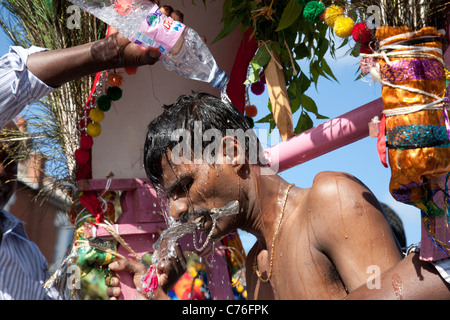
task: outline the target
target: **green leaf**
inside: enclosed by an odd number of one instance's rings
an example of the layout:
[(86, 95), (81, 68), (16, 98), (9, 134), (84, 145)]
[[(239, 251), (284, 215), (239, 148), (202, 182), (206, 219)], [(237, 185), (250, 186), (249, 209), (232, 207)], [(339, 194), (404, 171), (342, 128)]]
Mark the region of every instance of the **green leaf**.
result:
[(353, 49), (350, 54), (352, 56), (358, 58), (360, 54), (360, 43), (356, 43)]
[(319, 113), (318, 112), (317, 106), (314, 100), (310, 97), (305, 94), (303, 94), (302, 99), (302, 104), (305, 109), (306, 110), (315, 114)]
[(320, 65), (322, 69), (325, 73), (331, 77), (337, 82), (339, 82), (333, 73), (330, 67), (324, 58), (322, 61), (321, 59)]
[(241, 19), (239, 15), (232, 15), (224, 21), (224, 26), (222, 29), (213, 41), (212, 44), (213, 44), (229, 35), (230, 34), (237, 28), (241, 21)]
[(317, 119), (327, 119), (329, 118), (318, 113), (318, 109), (316, 104), (314, 100), (310, 97), (305, 94), (303, 94), (302, 99), (302, 104), (306, 111), (307, 110), (309, 112), (314, 113)]
[(311, 81), (302, 71), (299, 77), (299, 94), (303, 94), (309, 88), (311, 84)]
[(290, 26), (296, 21), (299, 16), (301, 12), (301, 8), (299, 4), (298, 4), (296, 0), (290, 0), (286, 7), (285, 8), (282, 14), (280, 21), (276, 30), (277, 32), (289, 27)]
[(307, 113), (303, 112), (300, 117), (296, 127), (294, 130), (294, 134), (298, 134), (312, 128), (313, 126), (313, 122), (312, 120)]
[(245, 82), (244, 83), (245, 85), (253, 83), (259, 80), (259, 72), (260, 74), (262, 68), (266, 66), (269, 63), (271, 56), (266, 46), (261, 46), (250, 63), (250, 67), (251, 71), (249, 76)]

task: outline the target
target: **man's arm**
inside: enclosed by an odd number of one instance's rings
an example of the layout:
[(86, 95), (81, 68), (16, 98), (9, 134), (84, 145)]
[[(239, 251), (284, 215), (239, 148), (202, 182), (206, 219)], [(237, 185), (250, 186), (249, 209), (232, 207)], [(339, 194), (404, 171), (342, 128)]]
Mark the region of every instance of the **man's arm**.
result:
[(367, 282), (374, 273), (383, 273), (395, 265), (402, 259), (402, 255), (387, 221), (377, 200), (367, 187), (351, 175), (343, 173), (325, 172), (315, 178), (310, 199), (315, 218), (314, 225), (318, 238), (318, 248), (328, 256), (335, 266), (347, 290), (351, 292)]
[[(160, 53), (157, 48), (151, 48), (145, 49), (131, 42), (120, 34), (116, 33), (104, 39), (74, 47), (57, 50), (50, 50), (34, 47), (27, 49), (20, 47), (12, 47), (9, 53), (0, 58), (0, 128), (19, 114), (26, 105), (33, 103), (44, 97), (63, 84), (87, 75), (96, 73), (103, 70), (154, 64), (159, 59)], [(168, 15), (173, 14), (173, 8), (169, 6), (163, 6), (162, 12)], [(174, 15), (175, 20), (183, 19), (183, 16)]]
[(346, 299), (353, 300), (351, 299), (366, 300), (372, 299), (385, 300), (433, 300), (450, 299), (450, 284), (444, 281), (433, 265), (429, 262), (421, 261), (418, 253), (412, 253), (391, 269), (385, 272), (379, 277), (373, 280), (377, 285), (370, 288), (364, 285), (349, 294)]
[(38, 78), (49, 86), (53, 87), (57, 87), (69, 81), (78, 79), (84, 76), (105, 70), (124, 67), (134, 67), (144, 65), (151, 65), (158, 61), (161, 52), (156, 48), (152, 48), (144, 49), (137, 45), (132, 43), (119, 33), (115, 33), (107, 38), (79, 46), (57, 50), (43, 51), (29, 55), (26, 65), (28, 70)]

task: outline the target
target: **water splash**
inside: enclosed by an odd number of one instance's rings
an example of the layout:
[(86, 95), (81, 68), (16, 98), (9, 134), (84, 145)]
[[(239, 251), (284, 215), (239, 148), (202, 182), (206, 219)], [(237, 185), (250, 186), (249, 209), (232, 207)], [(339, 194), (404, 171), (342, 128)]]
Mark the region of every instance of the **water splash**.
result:
[(228, 95), (227, 92), (227, 85), (225, 85), (225, 86), (221, 91), (221, 98), (222, 102), (227, 104), (230, 105), (232, 104), (231, 100)]
[[(204, 222), (205, 216), (200, 216), (193, 221), (185, 222), (181, 222), (177, 221), (172, 223), (168, 228), (163, 231), (153, 247), (154, 253), (152, 262), (155, 266), (162, 261), (162, 259), (176, 258), (175, 246), (179, 239), (188, 234), (192, 234), (200, 228)], [(227, 216), (239, 214), (239, 202), (237, 201), (231, 201), (221, 208), (214, 208), (210, 211), (211, 215), (210, 216), (213, 222), (213, 226), (207, 239), (205, 244), (203, 246), (205, 247), (214, 229), (215, 224), (218, 219)], [(160, 249), (162, 241), (166, 239), (168, 242), (167, 248)]]

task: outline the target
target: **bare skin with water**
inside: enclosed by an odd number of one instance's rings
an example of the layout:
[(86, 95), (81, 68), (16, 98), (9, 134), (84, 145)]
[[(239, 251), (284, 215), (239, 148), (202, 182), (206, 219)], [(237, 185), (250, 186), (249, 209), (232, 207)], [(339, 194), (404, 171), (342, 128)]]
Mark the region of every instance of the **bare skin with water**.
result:
[[(376, 198), (364, 184), (349, 174), (325, 171), (316, 176), (310, 188), (293, 187), (277, 174), (267, 174), (263, 164), (249, 161), (249, 147), (233, 137), (226, 134), (219, 140), (220, 148), (216, 153), (216, 160), (213, 165), (205, 162), (180, 162), (175, 165), (171, 154), (173, 146), (166, 144), (172, 132), (182, 127), (195, 132), (195, 126), (188, 125), (197, 121), (203, 121), (203, 128), (218, 129), (223, 135), (227, 128), (248, 130), (248, 126), (240, 114), (219, 99), (205, 94), (180, 97), (176, 103), (166, 107), (164, 113), (150, 124), (145, 147), (144, 163), (148, 177), (163, 190), (168, 200), (169, 215), (177, 222), (195, 222), (196, 216), (189, 213), (223, 207), (231, 201), (239, 201), (239, 214), (214, 219), (209, 215), (205, 215), (200, 229), (214, 240), (218, 240), (237, 229), (242, 229), (254, 235), (258, 240), (247, 256), (246, 265), (248, 299), (332, 299), (359, 298), (365, 299), (386, 297), (410, 299), (411, 286), (421, 281), (420, 275), (410, 270), (406, 279), (404, 270), (395, 272), (404, 266), (414, 266), (409, 259), (403, 259), (390, 227)], [(381, 285), (379, 290), (370, 290), (366, 284), (373, 276), (372, 270), (377, 270)], [(148, 298), (154, 299), (168, 299), (162, 287)], [(166, 264), (165, 273), (175, 269), (181, 259), (170, 259), (171, 264)], [(110, 287), (108, 293), (113, 297), (118, 288)], [(132, 271), (133, 266), (126, 261), (122, 263)]]
[[(167, 189), (179, 181), (189, 181), (188, 196), (180, 189), (172, 193), (169, 204), (170, 214), (175, 220), (180, 220), (190, 207), (194, 209), (220, 207), (233, 200), (239, 199), (241, 212), (237, 215), (218, 219), (212, 234), (212, 239), (219, 239), (236, 228), (240, 228), (255, 235), (258, 241), (248, 254), (246, 263), (248, 299), (344, 299), (349, 292), (363, 285), (371, 274), (366, 273), (368, 267), (375, 264), (384, 272), (400, 261), (401, 256), (389, 226), (376, 199), (366, 187), (353, 177), (346, 174), (330, 172), (321, 173), (316, 178), (311, 188), (305, 189), (294, 187), (290, 190), (286, 203), (285, 214), (280, 226), (280, 231), (275, 241), (272, 278), (265, 284), (254, 273), (254, 263), (256, 255), (257, 268), (264, 279), (269, 272), (272, 236), (275, 231), (276, 220), (280, 214), (283, 196), (289, 184), (278, 176), (262, 176), (258, 174), (258, 167), (238, 168), (228, 165), (212, 167), (208, 165), (175, 167), (175, 173), (168, 164), (164, 164)], [(209, 233), (213, 221), (209, 219), (204, 223), (205, 233)], [(168, 298), (159, 291), (153, 298)]]

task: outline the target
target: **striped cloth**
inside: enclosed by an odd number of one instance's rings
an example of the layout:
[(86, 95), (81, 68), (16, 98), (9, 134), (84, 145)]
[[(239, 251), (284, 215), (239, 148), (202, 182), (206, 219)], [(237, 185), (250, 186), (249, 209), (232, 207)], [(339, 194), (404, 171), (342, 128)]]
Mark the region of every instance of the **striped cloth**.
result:
[(26, 235), (23, 222), (7, 212), (3, 210), (0, 213), (0, 225), (3, 235), (0, 245), (0, 300), (46, 300), (54, 298), (53, 294), (46, 291), (43, 286), (48, 275), (47, 273), (48, 265), (46, 260), (35, 243), (29, 240)]
[[(23, 222), (7, 212), (2, 210), (0, 214), (0, 230), (3, 234), (0, 245), (0, 300), (43, 300), (56, 298), (52, 293), (46, 291), (43, 286), (47, 276), (48, 264), (36, 244), (30, 241), (26, 235)], [(36, 47), (26, 49), (16, 46), (10, 48), (8, 53), (0, 58), (0, 129), (19, 114), (25, 106), (34, 103), (56, 89), (48, 86), (29, 71), (26, 67), (28, 55), (48, 49)]]
[(7, 123), (12, 120), (22, 111), (25, 106), (37, 101), (52, 92), (55, 88), (49, 87), (43, 82), (31, 73), (26, 67), (27, 60), (29, 55), (38, 52), (46, 50), (46, 49), (33, 46), (29, 49), (25, 49), (21, 47), (15, 46), (10, 48), (9, 52), (0, 58), (0, 130)]

